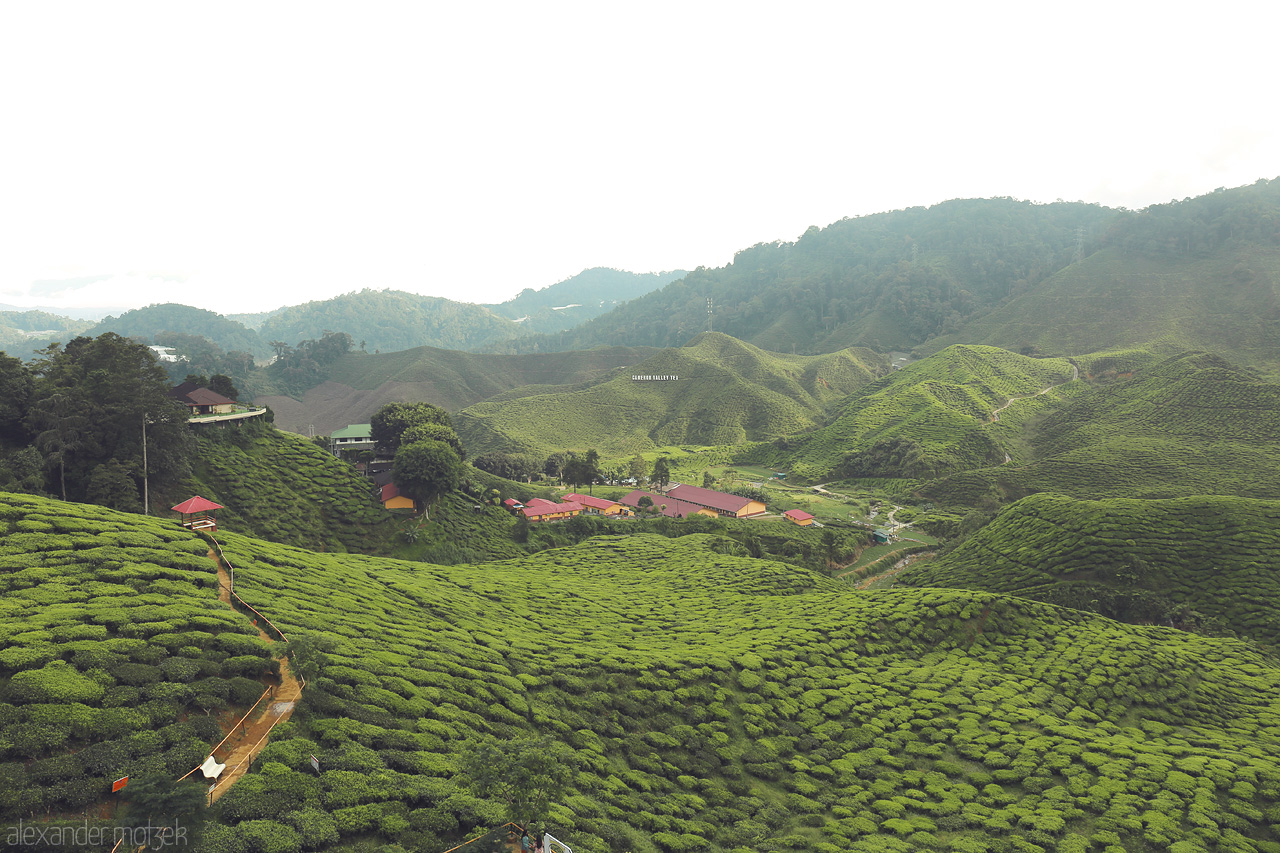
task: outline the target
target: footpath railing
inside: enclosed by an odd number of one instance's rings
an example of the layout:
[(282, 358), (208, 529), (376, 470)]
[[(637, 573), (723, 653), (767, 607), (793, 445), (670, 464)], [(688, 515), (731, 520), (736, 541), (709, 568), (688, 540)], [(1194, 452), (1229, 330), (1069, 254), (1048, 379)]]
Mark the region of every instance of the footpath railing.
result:
[[(243, 600), (234, 590), (234, 568), (230, 563), (217, 539), (211, 533), (204, 532), (200, 534), (216, 549), (218, 561), (228, 570), (228, 594), (232, 601), (233, 607), (237, 603), (243, 608), (256, 616), (266, 625), (284, 642), (289, 642), (285, 633), (266, 616)], [(238, 770), (247, 764), (251, 766), (275, 727), (283, 720), (278, 717), (268, 729), (249, 750), (248, 755), (210, 788), (209, 793), (211, 801), (217, 792), (218, 787), (235, 778)], [(235, 734), (236, 729), (246, 730), (247, 720), (264, 700), (273, 693), (273, 687), (267, 687), (255, 703), (235, 725), (219, 744), (209, 751), (210, 758)], [(203, 766), (203, 762), (176, 781), (181, 781), (189, 777)], [(305, 677), (298, 674), (299, 690), (305, 689), (306, 685)]]

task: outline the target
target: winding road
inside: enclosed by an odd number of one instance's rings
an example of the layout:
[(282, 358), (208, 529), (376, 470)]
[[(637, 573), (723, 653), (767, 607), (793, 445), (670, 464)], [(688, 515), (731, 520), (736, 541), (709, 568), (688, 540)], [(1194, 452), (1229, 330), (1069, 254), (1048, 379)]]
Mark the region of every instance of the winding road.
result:
[[(991, 422), (999, 422), (999, 413), (1010, 406), (1014, 402), (1020, 400), (1027, 399), (1042, 395), (1050, 391), (1062, 386), (1078, 380), (1079, 376), (1079, 371), (1078, 366), (1072, 363), (1073, 375), (1071, 379), (1045, 388), (1035, 394), (1017, 396), (1009, 398), (1006, 402), (993, 411), (991, 417)], [(1006, 462), (1010, 460), (1006, 457)]]

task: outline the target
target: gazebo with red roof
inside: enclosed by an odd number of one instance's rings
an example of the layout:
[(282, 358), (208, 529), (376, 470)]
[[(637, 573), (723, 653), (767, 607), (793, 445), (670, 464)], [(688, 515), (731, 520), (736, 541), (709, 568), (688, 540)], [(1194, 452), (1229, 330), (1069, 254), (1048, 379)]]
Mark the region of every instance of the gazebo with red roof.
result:
[(217, 532), (217, 523), (213, 512), (224, 507), (197, 495), (173, 507), (172, 510), (182, 515), (182, 526), (192, 530), (207, 530), (211, 532)]

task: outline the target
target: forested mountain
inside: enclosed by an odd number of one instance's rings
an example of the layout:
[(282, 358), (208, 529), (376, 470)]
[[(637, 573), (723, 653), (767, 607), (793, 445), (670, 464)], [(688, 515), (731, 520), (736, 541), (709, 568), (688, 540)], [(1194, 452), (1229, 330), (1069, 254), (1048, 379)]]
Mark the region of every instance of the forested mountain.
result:
[(1096, 248), (1098, 236), (1115, 213), (1101, 206), (1078, 203), (1041, 204), (1000, 198), (956, 201), (844, 220), (822, 229), (813, 226), (798, 241), (761, 244), (739, 252), (729, 266), (717, 269), (700, 268), (682, 279), (561, 336), (512, 343), (519, 350), (584, 348), (605, 343), (677, 347), (707, 327), (707, 298), (713, 298), (713, 328), (770, 351), (820, 353), (861, 345), (881, 350), (908, 349), (940, 334), (947, 333), (1070, 264), (1077, 253), (1078, 229), (1083, 229), (1086, 253)]
[(260, 336), (246, 327), (215, 312), (174, 303), (164, 303), (126, 312), (117, 317), (107, 317), (86, 332), (87, 336), (94, 337), (105, 332), (113, 332), (124, 337), (138, 338), (152, 344), (159, 335), (171, 334), (203, 337), (227, 352), (237, 351), (248, 352), (258, 358), (266, 357), (270, 351)]
[(486, 305), (495, 313), (521, 323), (527, 332), (553, 333), (572, 328), (588, 320), (606, 313), (626, 301), (642, 296), (686, 275), (685, 271), (639, 274), (608, 268), (593, 268), (553, 285), (538, 290), (526, 289), (515, 297), (503, 303)]
[(596, 449), (604, 456), (630, 455), (668, 444), (731, 445), (792, 435), (819, 425), (824, 407), (887, 371), (884, 360), (868, 350), (849, 350), (822, 356), (797, 356), (769, 353), (720, 333), (704, 333), (684, 347), (666, 349), (611, 376), (580, 385), (551, 388), (516, 389), (499, 399), (471, 406), (455, 414), (455, 427), (473, 453), (516, 452), (543, 455), (562, 449)]
[(1132, 212), (1118, 213), (1102, 235), (1102, 250), (1020, 294), (994, 310), (921, 347), (926, 353), (956, 342), (985, 343), (1016, 350), (1065, 355), (1147, 343), (1170, 354), (1187, 349), (1209, 349), (1280, 374), (1280, 183), (1277, 179)]
[(329, 299), (284, 308), (265, 317), (258, 332), (265, 342), (280, 341), (291, 345), (303, 339), (320, 339), (326, 331), (348, 332), (357, 348), (371, 352), (390, 352), (425, 346), (474, 351), (486, 348), (524, 333), (520, 325), (479, 305), (397, 291), (365, 289)]
[(26, 360), (34, 357), (36, 351), (54, 342), (66, 342), (94, 325), (92, 321), (79, 320), (43, 311), (17, 309), (10, 311), (0, 311), (0, 352), (15, 358)]

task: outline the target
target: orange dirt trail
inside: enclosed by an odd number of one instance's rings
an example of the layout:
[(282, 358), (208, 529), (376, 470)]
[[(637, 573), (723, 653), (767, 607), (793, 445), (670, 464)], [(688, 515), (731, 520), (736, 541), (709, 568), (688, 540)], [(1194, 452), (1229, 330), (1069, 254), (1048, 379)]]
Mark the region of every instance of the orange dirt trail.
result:
[[(248, 771), (251, 763), (268, 741), (266, 736), (273, 726), (289, 719), (301, 694), (301, 685), (289, 670), (287, 659), (280, 659), (280, 684), (271, 695), (265, 698), (244, 725), (242, 731), (235, 734), (216, 752), (218, 761), (227, 765), (212, 792), (212, 798), (215, 802), (240, 778)], [(228, 574), (211, 549), (209, 555), (216, 560), (219, 583), (219, 600), (230, 605), (231, 586)], [(259, 626), (258, 633), (264, 641), (271, 642), (271, 638)]]

